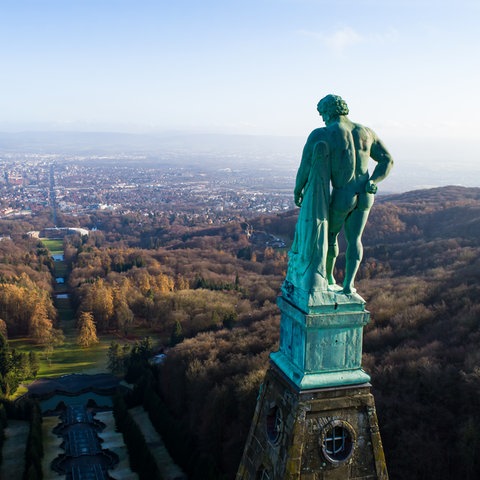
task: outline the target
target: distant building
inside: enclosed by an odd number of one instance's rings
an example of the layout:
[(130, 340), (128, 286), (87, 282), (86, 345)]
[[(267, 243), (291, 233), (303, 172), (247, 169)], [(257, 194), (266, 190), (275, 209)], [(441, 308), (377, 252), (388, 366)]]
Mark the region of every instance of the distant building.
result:
[(43, 238), (63, 238), (67, 235), (78, 233), (82, 236), (89, 235), (89, 230), (84, 228), (64, 227), (55, 227), (53, 228), (45, 228), (41, 230), (39, 236)]

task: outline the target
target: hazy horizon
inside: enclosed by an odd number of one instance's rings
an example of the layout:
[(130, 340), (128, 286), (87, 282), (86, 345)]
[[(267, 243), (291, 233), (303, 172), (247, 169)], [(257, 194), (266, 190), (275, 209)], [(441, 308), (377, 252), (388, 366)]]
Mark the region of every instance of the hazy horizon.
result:
[[(129, 134), (118, 132), (0, 132), (0, 158), (10, 155), (55, 155), (75, 158), (102, 155), (113, 158), (124, 157), (122, 161), (128, 162), (128, 156), (135, 157), (135, 163), (147, 166), (158, 164), (173, 164), (179, 166), (190, 166), (214, 168), (237, 168), (241, 169), (264, 168), (281, 171), (292, 177), (292, 185), (300, 160), (306, 136), (289, 136), (222, 134), (194, 134), (183, 132), (156, 134)], [(475, 139), (460, 143), (449, 140), (440, 141), (419, 138), (390, 140), (388, 147), (396, 162), (390, 176), (380, 186), (380, 193), (398, 193), (417, 189), (456, 185), (470, 187), (480, 187), (480, 164), (470, 152), (478, 150)], [(372, 161), (370, 169), (376, 164)]]

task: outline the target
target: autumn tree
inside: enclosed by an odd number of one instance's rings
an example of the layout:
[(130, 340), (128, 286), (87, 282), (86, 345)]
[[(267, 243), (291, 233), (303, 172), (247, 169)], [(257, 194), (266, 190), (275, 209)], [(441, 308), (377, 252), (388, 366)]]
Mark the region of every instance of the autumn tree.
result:
[(96, 328), (93, 316), (91, 312), (82, 312), (78, 320), (77, 325), (77, 344), (83, 347), (88, 347), (99, 342), (97, 335)]
[(0, 319), (0, 334), (2, 334), (6, 339), (8, 335), (7, 329), (7, 325), (6, 322), (2, 319)]
[(53, 327), (52, 323), (48, 317), (45, 305), (40, 302), (34, 305), (32, 310), (31, 319), (28, 331), (29, 336), (35, 339), (37, 343), (44, 344), (48, 343), (52, 340), (53, 332)]
[(99, 331), (104, 331), (109, 328), (111, 319), (113, 318), (114, 311), (113, 294), (112, 288), (105, 284), (104, 279), (98, 279), (89, 289), (85, 300), (81, 306), (81, 310), (85, 312), (90, 312), (93, 316)]
[(134, 319), (134, 315), (132, 311), (129, 307), (128, 302), (126, 298), (119, 289), (114, 289), (113, 294), (113, 303), (114, 307), (113, 322), (113, 326), (118, 330), (122, 330), (125, 334), (128, 332), (128, 328), (133, 324)]
[(0, 305), (2, 309), (3, 317), (9, 335), (28, 335), (34, 339), (37, 343), (44, 343), (50, 340), (53, 324), (56, 314), (50, 295), (44, 290), (40, 288), (23, 272), (19, 277), (13, 277), (6, 279), (0, 283)]

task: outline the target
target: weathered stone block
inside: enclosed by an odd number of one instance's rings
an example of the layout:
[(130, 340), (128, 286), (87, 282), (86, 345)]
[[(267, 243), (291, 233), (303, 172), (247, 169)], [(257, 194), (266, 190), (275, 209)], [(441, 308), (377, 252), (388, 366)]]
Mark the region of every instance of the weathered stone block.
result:
[[(379, 433), (373, 397), (370, 392), (370, 385), (363, 385), (305, 390), (297, 388), (273, 363), (266, 375), (257, 404), (251, 429), (236, 480), (256, 480), (260, 479), (283, 480), (388, 480), (384, 454)], [(292, 418), (294, 423), (284, 422), (285, 418)]]

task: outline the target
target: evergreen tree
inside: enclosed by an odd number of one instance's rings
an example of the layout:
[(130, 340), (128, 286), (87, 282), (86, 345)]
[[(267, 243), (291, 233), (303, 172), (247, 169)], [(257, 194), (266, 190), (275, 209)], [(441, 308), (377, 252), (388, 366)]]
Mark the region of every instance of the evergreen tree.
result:
[(32, 376), (32, 371), (30, 365), (28, 354), (17, 352), (9, 347), (8, 343), (4, 336), (0, 333), (0, 394), (9, 395), (13, 394), (17, 389), (21, 381)]
[(183, 331), (181, 323), (179, 320), (176, 320), (175, 323), (172, 333), (170, 337), (170, 345), (173, 346), (183, 341), (184, 337), (183, 335)]
[(129, 346), (125, 344), (122, 349), (119, 343), (112, 341), (109, 347), (107, 355), (108, 357), (108, 369), (114, 374), (121, 374), (124, 372), (125, 364), (125, 359), (128, 354), (129, 349), (124, 348)]
[(31, 376), (36, 377), (39, 369), (40, 365), (37, 354), (35, 352), (31, 351), (30, 351), (28, 355), (29, 359)]
[(6, 339), (3, 334), (0, 333), (0, 376), (5, 377), (9, 370), (11, 366), (10, 357), (10, 350)]

